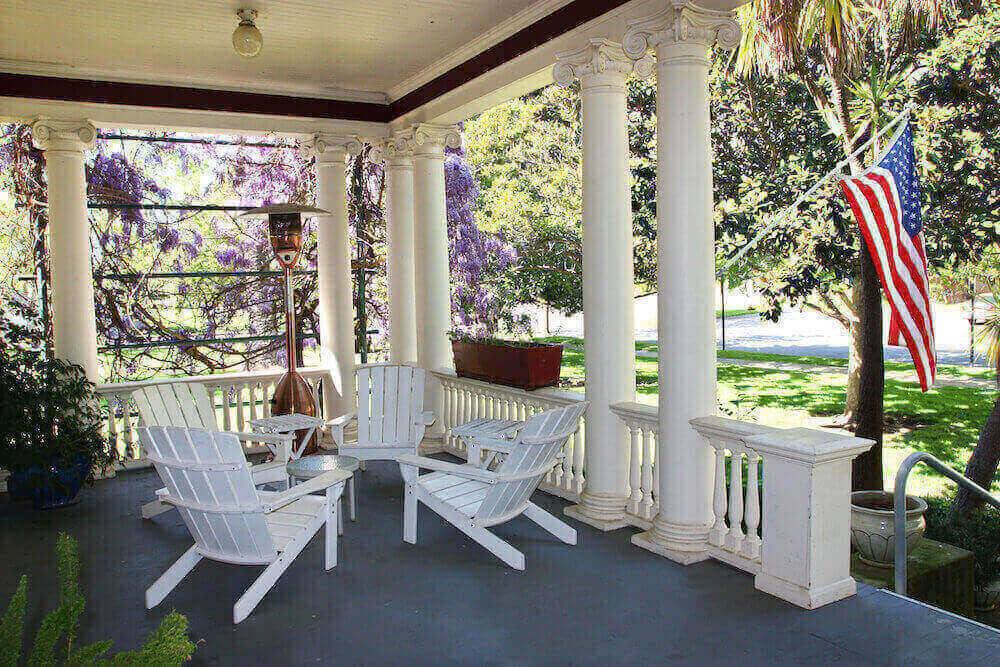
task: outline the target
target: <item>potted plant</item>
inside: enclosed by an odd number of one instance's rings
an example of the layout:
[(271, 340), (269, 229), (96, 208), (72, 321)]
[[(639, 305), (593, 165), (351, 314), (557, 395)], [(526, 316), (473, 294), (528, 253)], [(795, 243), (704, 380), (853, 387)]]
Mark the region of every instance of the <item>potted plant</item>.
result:
[[(874, 567), (887, 568), (893, 567), (895, 554), (894, 535), (894, 493), (882, 491), (856, 491), (851, 494), (851, 544), (863, 562)], [(912, 553), (924, 536), (926, 523), (923, 515), (928, 508), (923, 499), (914, 496), (906, 495), (906, 522), (905, 526), (907, 553)]]
[(926, 537), (971, 551), (974, 559), (975, 611), (994, 611), (1000, 604), (1000, 511), (988, 506), (965, 513), (948, 515), (952, 502), (952, 497), (926, 498), (928, 509), (926, 514), (927, 526)]
[(560, 375), (563, 349), (561, 344), (508, 341), (490, 337), (481, 337), (452, 331), (451, 336), (456, 374), (460, 376), (530, 390), (557, 385)]
[(0, 467), (8, 471), (7, 487), (12, 500), (31, 500), (37, 508), (60, 507), (74, 502), (82, 486), (93, 482), (95, 470), (103, 470), (113, 462), (115, 454), (101, 434), (102, 416), (94, 385), (87, 378), (82, 368), (62, 360), (48, 357), (43, 351), (38, 332), (19, 322), (19, 316), (7, 307), (0, 330)]

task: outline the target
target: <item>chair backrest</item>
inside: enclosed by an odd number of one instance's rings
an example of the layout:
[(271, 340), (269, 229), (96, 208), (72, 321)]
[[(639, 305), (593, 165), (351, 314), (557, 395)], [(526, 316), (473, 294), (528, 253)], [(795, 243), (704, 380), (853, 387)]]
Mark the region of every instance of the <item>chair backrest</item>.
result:
[(578, 430), (581, 417), (587, 406), (586, 401), (539, 413), (530, 418), (518, 432), (518, 437), (496, 472), (501, 481), (492, 485), (476, 513), (474, 521), (484, 524), (498, 523), (514, 517), (524, 511), (532, 494), (545, 476), (555, 464), (558, 456), (568, 438)]
[(397, 447), (415, 445), (421, 441), (426, 427), (418, 422), (423, 409), (426, 370), (403, 364), (370, 364), (358, 367), (356, 376), (358, 397), (358, 447)]
[(223, 432), (175, 427), (150, 426), (138, 429), (139, 436), (166, 489), (165, 501), (176, 506), (203, 556), (231, 563), (266, 563), (272, 561), (277, 553), (266, 524), (264, 510), (254, 485), (249, 466), (237, 435)]
[(218, 428), (214, 410), (205, 387), (198, 383), (179, 383), (148, 385), (135, 390), (132, 394), (138, 408), (144, 426), (171, 426), (204, 429), (217, 432)]

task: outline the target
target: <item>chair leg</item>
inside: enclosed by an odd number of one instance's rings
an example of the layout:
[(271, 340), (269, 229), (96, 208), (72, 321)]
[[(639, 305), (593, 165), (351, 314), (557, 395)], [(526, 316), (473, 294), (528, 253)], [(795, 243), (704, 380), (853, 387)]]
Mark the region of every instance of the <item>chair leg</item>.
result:
[(238, 624), (251, 613), (288, 567), (328, 519), (328, 516), (320, 515), (317, 520), (301, 530), (286, 546), (285, 550), (281, 552), (275, 560), (269, 564), (261, 574), (236, 602), (233, 609), (234, 624)]
[(355, 480), (353, 474), (349, 481), (350, 509), (350, 518), (351, 522), (356, 521), (356, 505), (355, 484)]
[(576, 545), (577, 541), (577, 535), (576, 530), (550, 513), (542, 509), (533, 503), (529, 502), (523, 513), (525, 517), (531, 520), (566, 544)]
[(523, 553), (485, 528), (474, 524), (469, 517), (464, 515), (437, 499), (421, 490), (419, 500), (458, 529), (485, 548), (512, 568), (519, 570), (525, 570), (525, 559)]
[(329, 570), (337, 565), (338, 554), (337, 549), (338, 534), (341, 530), (340, 515), (340, 500), (334, 489), (330, 488), (326, 491), (326, 506), (327, 515), (325, 521), (324, 535), (325, 539), (325, 569)]
[(185, 553), (162, 574), (145, 592), (145, 603), (147, 609), (151, 609), (159, 604), (180, 582), (196, 565), (203, 558), (196, 550), (196, 546), (192, 545)]
[(150, 519), (161, 514), (174, 509), (174, 506), (169, 504), (164, 503), (159, 500), (155, 500), (143, 505), (141, 509), (141, 515), (143, 519)]
[(406, 484), (404, 488), (404, 493), (403, 540), (408, 543), (412, 544), (416, 544), (417, 513), (418, 505), (414, 484)]

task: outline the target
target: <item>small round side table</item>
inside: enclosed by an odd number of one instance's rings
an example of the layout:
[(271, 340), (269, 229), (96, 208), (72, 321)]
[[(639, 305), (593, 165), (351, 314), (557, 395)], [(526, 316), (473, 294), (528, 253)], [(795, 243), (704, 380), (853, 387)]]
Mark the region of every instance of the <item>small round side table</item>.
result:
[[(360, 465), (359, 459), (350, 456), (327, 454), (304, 456), (286, 463), (286, 472), (289, 477), (290, 487), (294, 482), (311, 479), (323, 473), (336, 470), (351, 472), (352, 476), (348, 481), (348, 485), (350, 505), (350, 521), (356, 521), (356, 508), (355, 485), (353, 473), (359, 469)], [(338, 506), (338, 523), (339, 533), (343, 534), (343, 514)]]

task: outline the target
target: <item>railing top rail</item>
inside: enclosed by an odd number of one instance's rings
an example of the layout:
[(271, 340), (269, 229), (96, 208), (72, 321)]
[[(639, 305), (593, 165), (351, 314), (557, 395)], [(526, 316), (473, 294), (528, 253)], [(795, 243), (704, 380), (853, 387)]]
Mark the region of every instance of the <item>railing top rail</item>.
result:
[(703, 435), (734, 439), (740, 439), (765, 434), (777, 432), (781, 429), (760, 424), (751, 423), (733, 419), (716, 416), (706, 416), (691, 419), (689, 422), (693, 428)]
[[(255, 380), (278, 378), (282, 376), (286, 371), (280, 367), (247, 372), (236, 372), (188, 376), (173, 378), (154, 378), (140, 381), (99, 384), (96, 390), (98, 394), (130, 392), (142, 387), (168, 383), (196, 383), (223, 384), (245, 382)], [(301, 367), (296, 370), (305, 377), (309, 377), (326, 374), (330, 371), (325, 367)]]
[(547, 388), (530, 391), (504, 385), (494, 384), (469, 378), (457, 376), (452, 369), (441, 368), (430, 371), (441, 380), (461, 383), (480, 388), (485, 392), (501, 393), (526, 399), (540, 401), (561, 406), (585, 401), (584, 395), (578, 392), (554, 388)]
[(621, 402), (610, 405), (611, 411), (619, 416), (633, 418), (642, 421), (658, 422), (658, 407), (634, 402)]
[(923, 463), (956, 482), (960, 486), (972, 492), (986, 502), (1000, 509), (1000, 500), (965, 476), (951, 468), (932, 455), (925, 452), (915, 452), (906, 458), (897, 471), (894, 488), (894, 577), (895, 591), (899, 594), (905, 596), (907, 587), (907, 568), (905, 492), (909, 474), (918, 463)]

